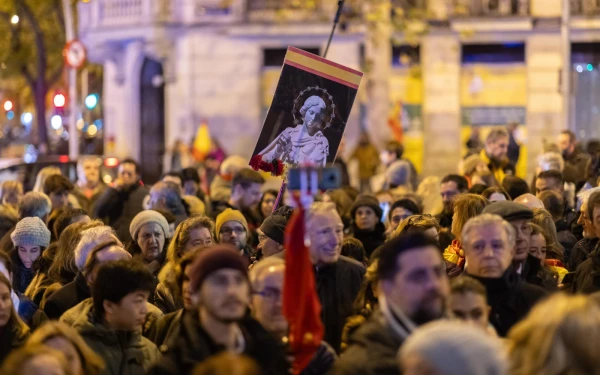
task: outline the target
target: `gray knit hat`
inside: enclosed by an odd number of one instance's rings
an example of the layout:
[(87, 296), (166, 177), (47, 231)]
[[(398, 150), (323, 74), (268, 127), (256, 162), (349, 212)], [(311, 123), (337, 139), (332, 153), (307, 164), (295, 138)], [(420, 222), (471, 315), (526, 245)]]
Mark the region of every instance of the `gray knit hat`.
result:
[(166, 238), (170, 238), (170, 234), (169, 225), (167, 221), (163, 215), (156, 211), (151, 210), (147, 210), (141, 212), (135, 216), (130, 225), (130, 234), (132, 239), (136, 240), (138, 234), (141, 229), (145, 224), (154, 223), (160, 225)]
[(46, 248), (49, 246), (51, 236), (50, 232), (43, 221), (37, 217), (26, 217), (19, 221), (11, 235), (11, 239), (15, 247), (25, 245), (34, 245)]

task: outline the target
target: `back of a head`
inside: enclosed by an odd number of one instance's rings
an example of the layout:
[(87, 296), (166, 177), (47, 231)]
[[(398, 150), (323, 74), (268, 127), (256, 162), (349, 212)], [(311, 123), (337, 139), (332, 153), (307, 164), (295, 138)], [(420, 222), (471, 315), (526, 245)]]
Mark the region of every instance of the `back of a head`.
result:
[(388, 166), (385, 172), (386, 182), (387, 187), (392, 189), (401, 186), (408, 186), (411, 190), (414, 188), (411, 181), (412, 177), (412, 173), (410, 164), (405, 160), (397, 160)]
[(564, 179), (563, 175), (560, 171), (556, 170), (546, 170), (541, 172), (537, 175), (537, 179), (553, 179), (561, 183), (564, 183)]
[(419, 232), (422, 233), (431, 228), (435, 228), (439, 233), (440, 227), (438, 221), (434, 217), (430, 215), (412, 215), (402, 220), (396, 229), (392, 234), (391, 237), (395, 237), (401, 235)]
[(452, 232), (456, 237), (460, 238), (462, 229), (468, 220), (482, 213), (483, 209), (490, 203), (487, 199), (479, 195), (471, 194), (464, 194), (459, 196), (458, 196), (454, 202), (454, 208), (455, 218), (452, 223)]
[(51, 228), (56, 239), (59, 239), (61, 234), (67, 226), (69, 226), (72, 222), (75, 219), (82, 216), (87, 216), (87, 212), (82, 209), (77, 209), (68, 207), (64, 207), (54, 222), (54, 224)]
[(10, 207), (4, 205), (0, 205), (0, 239), (18, 222), (18, 215), (16, 211)]
[(200, 176), (197, 169), (192, 167), (187, 167), (189, 168), (184, 168), (181, 172), (182, 182), (184, 183), (187, 181), (192, 181), (199, 184), (201, 182), (200, 177)]
[(114, 237), (114, 230), (108, 226), (101, 226), (88, 229), (83, 232), (80, 240), (74, 252), (75, 258), (75, 263), (79, 271), (83, 270), (87, 259), (90, 252), (99, 244)]
[(245, 190), (249, 187), (254, 184), (264, 184), (265, 180), (260, 173), (251, 169), (242, 169), (234, 175), (232, 182), (232, 188), (234, 188), (240, 184)]
[(600, 208), (600, 191), (591, 194), (588, 199), (588, 211), (587, 213), (590, 220), (594, 220), (594, 214), (595, 208)]
[(544, 208), (544, 204), (539, 198), (532, 194), (528, 193), (527, 193), (517, 197), (512, 201), (524, 205), (532, 209), (537, 208)]
[[(4, 361), (0, 369), (0, 373), (4, 375), (37, 374), (49, 373), (48, 364), (53, 365), (51, 373), (55, 375), (71, 375), (69, 362), (63, 352), (52, 348), (46, 345), (38, 344), (36, 345), (24, 345), (17, 349), (12, 351)], [(55, 362), (48, 362), (48, 359)]]
[(561, 154), (556, 152), (547, 152), (539, 155), (537, 161), (537, 165), (540, 171), (556, 170), (562, 172), (564, 169), (564, 160)]
[(600, 358), (597, 354), (597, 347), (600, 343), (600, 307), (598, 302), (589, 297), (581, 295), (573, 296), (561, 293), (556, 293), (535, 305), (524, 320), (520, 321), (509, 333), (508, 348), (508, 353), (510, 360), (510, 373), (525, 374), (596, 374), (600, 366)]
[(449, 182), (453, 182), (456, 184), (457, 188), (460, 192), (466, 192), (468, 189), (468, 182), (465, 177), (460, 175), (454, 174), (451, 174), (447, 175), (442, 179), (440, 184), (444, 184)]
[(284, 259), (278, 257), (274, 257), (270, 256), (262, 259), (254, 264), (248, 272), (248, 276), (253, 290), (260, 290), (259, 281), (260, 281), (260, 277), (264, 272), (269, 270), (273, 267), (285, 267), (285, 263)]
[(522, 195), (530, 192), (529, 186), (526, 181), (518, 177), (509, 175), (504, 178), (502, 182), (502, 186), (507, 193), (508, 193), (512, 200), (513, 200)]
[(378, 268), (377, 273), (379, 280), (392, 280), (398, 271), (398, 257), (404, 253), (412, 250), (421, 249), (427, 247), (433, 247), (439, 250), (439, 243), (424, 233), (413, 233), (411, 234), (403, 234), (395, 237), (389, 240), (382, 245), (380, 255), (378, 262)]
[(344, 239), (342, 244), (341, 251), (341, 255), (348, 257), (355, 260), (359, 262), (366, 262), (367, 258), (365, 249), (363, 245), (358, 239), (349, 237)]
[(129, 294), (140, 291), (151, 293), (154, 289), (155, 284), (154, 277), (150, 271), (141, 262), (132, 259), (109, 262), (100, 266), (94, 283), (92, 287), (92, 294), (94, 305), (94, 310), (99, 317), (102, 317), (104, 312), (103, 302), (107, 300), (114, 303), (118, 303)]
[(35, 192), (43, 192), (43, 187), (46, 180), (49, 176), (55, 175), (59, 175), (62, 173), (60, 169), (61, 168), (59, 168), (55, 166), (48, 166), (43, 168), (37, 173), (36, 179), (33, 190)]
[(27, 192), (23, 197), (23, 198), (19, 204), (18, 210), (18, 214), (20, 219), (27, 217), (38, 217), (44, 220), (49, 214), (51, 210), (52, 204), (48, 196), (41, 192)]
[(61, 175), (50, 175), (45, 181), (43, 187), (43, 192), (48, 195), (53, 193), (58, 194), (71, 191), (74, 187), (72, 183), (65, 177)]
[(259, 375), (263, 373), (257, 363), (250, 357), (229, 352), (222, 352), (222, 353), (211, 357), (196, 366), (191, 375)]
[(395, 154), (397, 159), (398, 159), (402, 158), (404, 151), (404, 146), (400, 143), (396, 141), (387, 141), (385, 145), (384, 149), (389, 152)]
[(540, 193), (538, 197), (542, 202), (545, 208), (552, 216), (555, 222), (563, 216), (564, 212), (564, 199), (561, 194), (555, 191), (551, 190), (547, 190)]
[(238, 155), (231, 155), (224, 160), (221, 164), (220, 169), (220, 174), (222, 178), (230, 179), (242, 169), (249, 169), (248, 160)]
[(426, 363), (433, 373), (448, 375), (506, 375), (506, 361), (503, 355), (502, 343), (499, 339), (488, 334), (479, 328), (456, 321), (440, 320), (420, 327), (410, 335), (401, 348), (399, 355), (400, 361), (406, 366), (410, 359), (417, 358)]

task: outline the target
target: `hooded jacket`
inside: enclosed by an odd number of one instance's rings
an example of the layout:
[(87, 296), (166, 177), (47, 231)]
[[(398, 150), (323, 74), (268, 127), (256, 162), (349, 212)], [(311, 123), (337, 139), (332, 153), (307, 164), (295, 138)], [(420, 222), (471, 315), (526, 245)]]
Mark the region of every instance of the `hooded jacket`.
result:
[[(190, 374), (196, 365), (211, 356), (226, 350), (223, 346), (216, 343), (212, 338), (202, 327), (199, 320), (199, 312), (195, 311), (184, 311), (181, 320), (180, 334), (164, 348), (164, 354), (160, 361), (146, 374), (150, 375), (183, 375)], [(245, 318), (238, 323), (244, 337), (245, 343), (243, 353), (256, 361), (263, 371), (263, 375), (283, 375), (288, 373), (288, 364), (281, 348), (275, 339), (257, 322), (250, 318)]]
[(116, 331), (108, 328), (102, 324), (94, 313), (91, 303), (85, 303), (77, 306), (78, 309), (73, 313), (73, 323), (71, 324), (79, 333), (94, 352), (101, 356), (107, 366), (102, 373), (105, 375), (142, 375), (160, 358), (160, 353), (155, 345), (149, 340), (142, 336), (140, 332), (132, 332)]
[(548, 294), (545, 290), (537, 286), (521, 281), (511, 265), (500, 278), (485, 278), (469, 275), (467, 270), (466, 274), (478, 280), (486, 287), (488, 304), (491, 308), (490, 318), (490, 322), (496, 330), (499, 336), (505, 337), (510, 329), (518, 322), (525, 317), (533, 306), (541, 299)]
[(353, 313), (352, 309), (354, 301), (359, 291), (365, 271), (364, 266), (358, 262), (344, 256), (340, 256), (337, 262), (320, 267), (315, 267), (315, 275), (317, 291), (322, 307), (322, 311), (321, 315), (325, 330), (324, 340), (329, 344), (339, 353), (341, 344), (341, 338), (346, 319)]
[(598, 243), (587, 259), (576, 268), (572, 289), (573, 293), (591, 294), (600, 290), (600, 241)]

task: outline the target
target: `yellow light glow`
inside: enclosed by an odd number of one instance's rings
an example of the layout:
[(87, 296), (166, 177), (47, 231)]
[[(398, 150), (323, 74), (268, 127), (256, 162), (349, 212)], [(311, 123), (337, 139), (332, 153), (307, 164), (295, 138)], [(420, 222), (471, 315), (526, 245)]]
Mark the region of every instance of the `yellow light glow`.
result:
[(97, 134), (97, 127), (93, 124), (89, 126), (88, 130), (88, 134), (93, 137), (94, 136)]

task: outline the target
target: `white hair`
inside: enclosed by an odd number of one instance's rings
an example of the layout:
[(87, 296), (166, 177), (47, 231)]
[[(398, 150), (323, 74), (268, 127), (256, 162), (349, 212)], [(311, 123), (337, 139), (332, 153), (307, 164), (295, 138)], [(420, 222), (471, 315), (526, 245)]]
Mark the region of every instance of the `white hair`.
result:
[(315, 215), (327, 212), (333, 212), (337, 215), (339, 215), (336, 208), (335, 204), (331, 202), (314, 202), (306, 212), (306, 222), (309, 227), (312, 219)]
[(30, 217), (38, 217), (44, 220), (47, 215), (51, 212), (52, 204), (50, 199), (45, 193), (41, 192), (32, 191), (25, 194), (22, 199), (19, 203), (18, 210), (19, 218)]
[(600, 192), (600, 187), (596, 187), (584, 191), (580, 191), (577, 195), (577, 198), (580, 200), (582, 205), (587, 204), (588, 201), (590, 197), (593, 193)]
[(462, 231), (462, 243), (464, 248), (470, 245), (469, 238), (469, 234), (473, 229), (493, 225), (499, 226), (503, 228), (507, 234), (509, 245), (511, 248), (515, 246), (516, 242), (516, 234), (515, 230), (511, 224), (504, 220), (501, 216), (493, 214), (482, 214), (472, 218), (468, 220), (464, 227)]
[(542, 171), (554, 170), (558, 171), (563, 172), (564, 168), (564, 160), (561, 154), (556, 152), (547, 152), (538, 156), (537, 160), (537, 164), (541, 172)]
[(259, 283), (260, 277), (264, 272), (268, 270), (272, 267), (285, 266), (285, 260), (276, 256), (270, 256), (259, 261), (250, 269), (248, 274), (252, 289), (255, 291), (259, 288)]
[(74, 255), (76, 266), (79, 271), (83, 270), (88, 256), (91, 251), (110, 236), (115, 234), (114, 230), (109, 226), (100, 226), (98, 227), (91, 228), (82, 232), (82, 237), (74, 251)]

